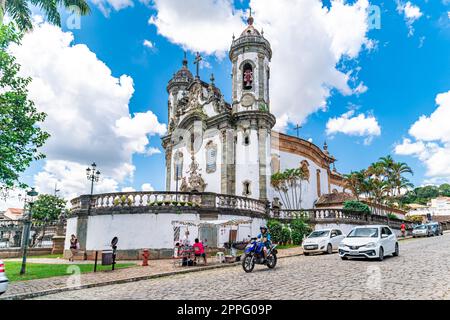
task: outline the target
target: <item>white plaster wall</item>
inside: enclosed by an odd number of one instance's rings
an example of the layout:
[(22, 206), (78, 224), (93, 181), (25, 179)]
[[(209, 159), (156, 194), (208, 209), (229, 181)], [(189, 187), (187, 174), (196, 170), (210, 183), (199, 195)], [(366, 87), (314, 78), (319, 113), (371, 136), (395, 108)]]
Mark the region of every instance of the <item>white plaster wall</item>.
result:
[(339, 192), (343, 192), (343, 188), (342, 187), (337, 185), (331, 184), (331, 191), (332, 193), (333, 189), (335, 189)]
[(182, 214), (184, 215), (160, 213), (162, 214), (135, 214), (90, 216), (88, 220), (88, 231), (86, 247), (87, 250), (98, 250), (109, 249), (112, 238), (116, 236), (119, 238), (118, 249), (123, 250), (139, 249), (146, 248), (150, 249), (173, 248), (173, 228), (172, 221), (179, 220), (199, 220), (198, 214)]
[(237, 130), (236, 159), (236, 196), (243, 196), (243, 182), (247, 180), (251, 182), (251, 193), (250, 198), (259, 199), (259, 172), (258, 149), (258, 140), (257, 131), (248, 129), (250, 133), (250, 144), (247, 146), (244, 145), (244, 135), (242, 130)]
[[(310, 159), (302, 156), (290, 153), (272, 149), (271, 154), (280, 154), (280, 170), (283, 171), (289, 169), (296, 168), (300, 166), (301, 161), (307, 160), (309, 164), (310, 176), (309, 184), (307, 181), (303, 181), (302, 186), (302, 209), (312, 209), (314, 206), (314, 202), (318, 199), (317, 190), (317, 183), (316, 170), (319, 169), (321, 170), (320, 178), (321, 180), (321, 188), (322, 194), (328, 193), (328, 177), (326, 169), (322, 168), (317, 164)], [(279, 197), (278, 192), (274, 191), (272, 187), (269, 184), (270, 192), (270, 201), (272, 201), (274, 196)]]
[[(199, 165), (201, 175), (207, 184), (205, 192), (221, 193), (221, 173), (222, 151), (221, 132), (216, 129), (209, 129), (203, 133), (203, 140), (201, 145), (195, 154), (195, 159)], [(188, 178), (188, 172), (191, 161), (191, 152), (184, 142), (175, 146), (172, 153), (171, 172), (171, 180), (170, 191), (176, 191), (176, 181), (175, 179), (176, 175), (174, 163), (175, 163), (175, 155), (180, 150), (183, 154), (183, 169), (182, 176)], [(216, 171), (212, 173), (206, 173), (206, 146), (210, 140), (217, 146)], [(178, 188), (180, 188), (182, 182), (181, 179), (178, 183)]]
[(76, 235), (77, 237), (77, 222), (78, 218), (76, 217), (71, 218), (67, 219), (66, 229), (65, 242), (64, 248), (68, 250), (69, 248), (70, 250), (70, 239), (72, 234)]

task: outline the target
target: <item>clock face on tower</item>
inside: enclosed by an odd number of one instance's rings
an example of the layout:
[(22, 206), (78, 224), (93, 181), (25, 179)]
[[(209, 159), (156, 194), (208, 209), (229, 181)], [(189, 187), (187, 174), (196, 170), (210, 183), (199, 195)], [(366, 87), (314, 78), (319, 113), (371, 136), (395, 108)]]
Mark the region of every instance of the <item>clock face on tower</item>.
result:
[(250, 94), (247, 94), (242, 97), (241, 104), (244, 107), (250, 107), (254, 104), (255, 100), (254, 96)]

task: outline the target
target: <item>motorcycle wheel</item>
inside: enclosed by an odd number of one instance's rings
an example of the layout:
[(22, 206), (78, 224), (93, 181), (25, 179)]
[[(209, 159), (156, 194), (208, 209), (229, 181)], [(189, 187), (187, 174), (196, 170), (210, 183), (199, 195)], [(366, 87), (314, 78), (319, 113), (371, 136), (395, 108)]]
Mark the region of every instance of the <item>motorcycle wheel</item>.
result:
[(271, 269), (275, 268), (275, 267), (277, 263), (277, 258), (276, 254), (274, 254), (270, 255), (267, 259), (267, 267)]
[(247, 255), (243, 258), (242, 263), (242, 265), (245, 272), (248, 273), (252, 272), (255, 266), (255, 259), (253, 256)]

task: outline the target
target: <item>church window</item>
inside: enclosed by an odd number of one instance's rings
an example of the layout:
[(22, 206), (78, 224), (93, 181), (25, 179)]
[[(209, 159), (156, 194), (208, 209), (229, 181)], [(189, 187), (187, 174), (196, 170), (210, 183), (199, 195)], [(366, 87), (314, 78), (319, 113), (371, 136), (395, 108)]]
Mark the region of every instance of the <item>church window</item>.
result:
[(247, 147), (250, 143), (250, 138), (247, 134), (244, 138), (244, 143)]
[(217, 163), (217, 146), (211, 140), (206, 146), (206, 172), (208, 173), (212, 173), (216, 171), (217, 166), (216, 161)]
[(250, 63), (246, 63), (244, 66), (243, 71), (243, 86), (244, 90), (251, 90), (253, 87), (253, 68), (251, 64)]
[(183, 175), (183, 154), (182, 152), (178, 152), (175, 154), (174, 161), (174, 174), (175, 180), (181, 180)]
[(316, 174), (317, 191), (317, 196), (320, 197), (321, 197), (321, 180), (320, 176), (321, 172), (320, 169), (317, 169)]
[(244, 181), (243, 184), (243, 195), (246, 196), (250, 196), (251, 194), (251, 182), (249, 181)]

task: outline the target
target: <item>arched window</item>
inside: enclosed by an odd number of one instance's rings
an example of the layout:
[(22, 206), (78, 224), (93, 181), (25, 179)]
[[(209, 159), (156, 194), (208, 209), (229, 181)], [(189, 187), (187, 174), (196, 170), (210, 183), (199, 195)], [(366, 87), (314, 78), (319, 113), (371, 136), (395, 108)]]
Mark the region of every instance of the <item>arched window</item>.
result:
[(181, 180), (183, 175), (183, 153), (179, 151), (179, 152), (176, 153), (174, 157), (174, 174), (175, 180)]
[(244, 181), (243, 184), (243, 195), (246, 196), (250, 196), (251, 194), (251, 182), (249, 181)]
[(243, 71), (243, 89), (246, 90), (251, 90), (253, 87), (253, 67), (250, 63), (246, 63), (244, 66)]
[(206, 146), (206, 172), (208, 173), (212, 173), (216, 171), (217, 165), (216, 166), (217, 158), (217, 146), (211, 140)]

